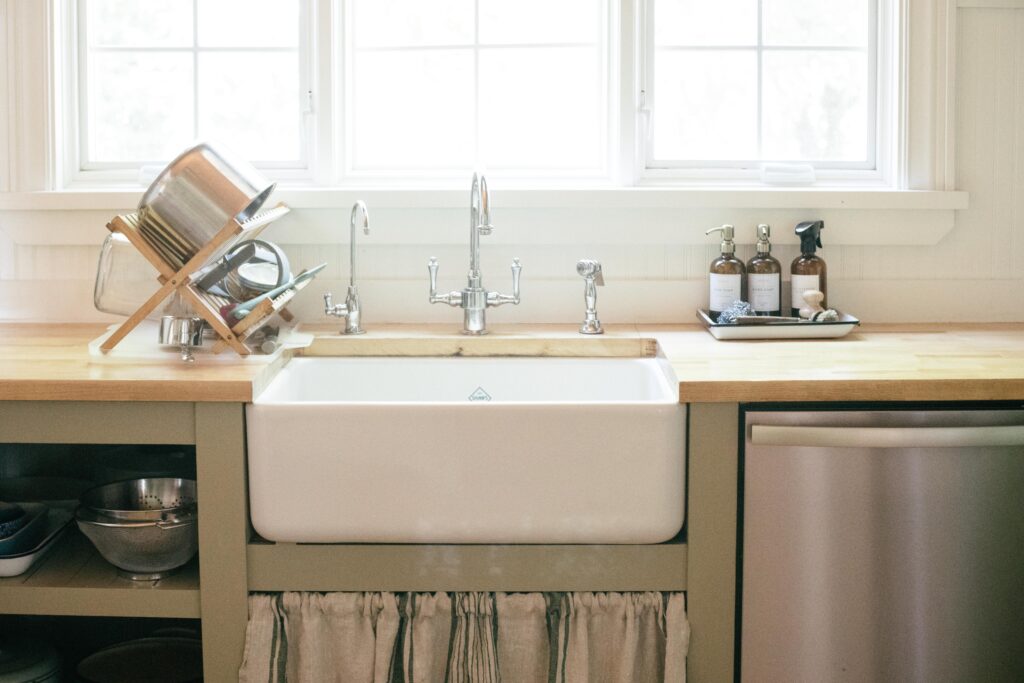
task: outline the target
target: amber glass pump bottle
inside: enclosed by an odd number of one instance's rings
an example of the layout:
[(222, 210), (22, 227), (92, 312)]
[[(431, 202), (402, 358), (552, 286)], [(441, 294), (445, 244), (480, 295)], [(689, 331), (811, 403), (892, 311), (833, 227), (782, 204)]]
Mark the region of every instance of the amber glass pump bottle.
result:
[(709, 315), (713, 321), (717, 321), (719, 314), (738, 300), (746, 300), (745, 267), (743, 261), (735, 257), (734, 226), (727, 224), (707, 230), (706, 234), (722, 232), (721, 253), (711, 264), (709, 274)]
[(795, 231), (801, 242), (801, 255), (794, 260), (791, 265), (791, 316), (799, 316), (799, 309), (805, 306), (803, 292), (809, 290), (820, 290), (825, 297), (821, 302), (822, 308), (827, 308), (827, 269), (825, 261), (816, 254), (816, 248), (822, 247), (820, 232), (824, 227), (824, 221), (803, 221), (796, 226)]
[(759, 224), (756, 231), (757, 239), (756, 255), (748, 261), (746, 268), (748, 284), (749, 302), (754, 315), (781, 315), (781, 263), (770, 255), (771, 248), (770, 239), (770, 226), (766, 224)]

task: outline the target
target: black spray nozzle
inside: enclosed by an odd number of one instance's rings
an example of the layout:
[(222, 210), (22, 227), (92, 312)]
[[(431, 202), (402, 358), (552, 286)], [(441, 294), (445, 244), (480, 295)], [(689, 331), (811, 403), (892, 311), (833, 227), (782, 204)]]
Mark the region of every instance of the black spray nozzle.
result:
[(795, 229), (795, 233), (801, 239), (801, 253), (814, 253), (817, 247), (823, 247), (820, 236), (820, 231), (824, 229), (824, 221), (819, 220), (817, 221), (807, 221), (799, 223)]

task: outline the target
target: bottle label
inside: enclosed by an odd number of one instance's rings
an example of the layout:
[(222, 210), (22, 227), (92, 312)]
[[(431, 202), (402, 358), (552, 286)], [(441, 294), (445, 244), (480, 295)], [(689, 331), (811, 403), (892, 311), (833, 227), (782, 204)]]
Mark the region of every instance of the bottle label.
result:
[(710, 273), (709, 300), (709, 310), (720, 312), (732, 305), (737, 300), (742, 299), (742, 276), (738, 274), (722, 274)]
[(801, 275), (793, 274), (791, 281), (791, 292), (792, 308), (799, 310), (801, 308), (807, 307), (807, 303), (803, 300), (803, 292), (807, 290), (819, 290), (819, 275)]
[(752, 309), (756, 312), (772, 312), (779, 311), (781, 307), (780, 292), (781, 275), (776, 273), (768, 274), (748, 274), (748, 293)]

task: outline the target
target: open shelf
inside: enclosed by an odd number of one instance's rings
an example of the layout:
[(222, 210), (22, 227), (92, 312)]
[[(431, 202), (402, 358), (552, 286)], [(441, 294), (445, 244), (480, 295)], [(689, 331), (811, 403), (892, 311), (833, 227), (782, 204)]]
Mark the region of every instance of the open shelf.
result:
[(674, 540), (658, 545), (448, 545), (410, 544), (307, 544), (271, 543), (257, 539), (247, 545), (248, 585), (250, 591), (508, 591), (681, 591), (686, 589), (687, 546), (681, 534)]
[(101, 557), (90, 542), (72, 525), (57, 542), (57, 546), (25, 573), (15, 577), (0, 579), (0, 611), (7, 614), (191, 618), (200, 618), (198, 563), (195, 559), (163, 580), (152, 582), (135, 582), (119, 577), (116, 568)]

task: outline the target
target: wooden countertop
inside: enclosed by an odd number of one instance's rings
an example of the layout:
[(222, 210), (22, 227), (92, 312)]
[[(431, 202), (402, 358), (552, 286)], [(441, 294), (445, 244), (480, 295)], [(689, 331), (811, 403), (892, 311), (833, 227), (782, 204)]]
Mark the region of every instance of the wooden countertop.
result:
[(251, 400), (254, 387), (263, 387), (283, 363), (282, 358), (272, 362), (268, 357), (234, 358), (218, 358), (214, 364), (200, 358), (193, 364), (182, 363), (170, 352), (167, 360), (155, 359), (116, 360), (91, 356), (87, 345), (106, 331), (107, 324), (15, 324), (0, 324), (0, 400), (145, 401), (206, 401), (243, 402)]
[[(460, 336), (455, 325), (388, 325), (358, 337), (338, 337), (336, 325), (303, 327), (319, 335), (305, 355), (525, 355), (638, 356), (662, 352), (669, 359), (680, 381), (680, 399), (685, 402), (817, 401), (1024, 400), (1024, 324), (865, 325), (839, 340), (759, 341), (717, 341), (697, 325), (612, 325), (601, 337), (583, 337), (570, 325), (494, 326), (492, 334), (477, 338)], [(113, 400), (246, 402), (265, 385), (288, 358), (200, 359), (188, 366), (173, 358), (124, 361), (89, 356), (88, 343), (106, 330), (103, 324), (0, 324), (0, 398), (8, 400)]]

